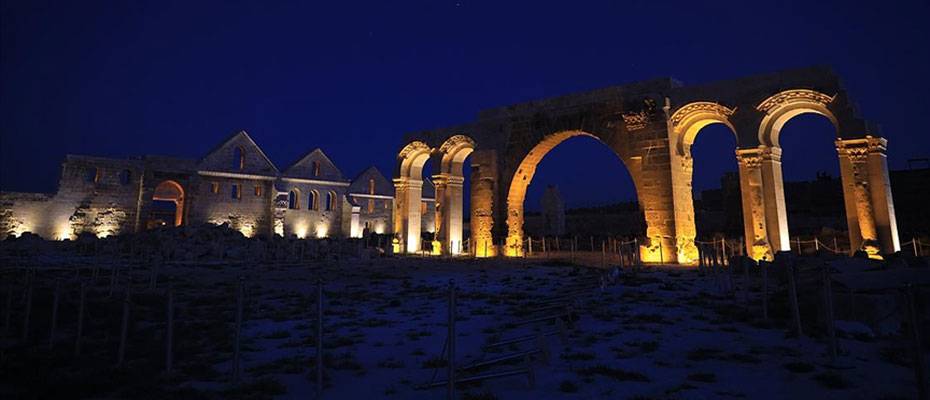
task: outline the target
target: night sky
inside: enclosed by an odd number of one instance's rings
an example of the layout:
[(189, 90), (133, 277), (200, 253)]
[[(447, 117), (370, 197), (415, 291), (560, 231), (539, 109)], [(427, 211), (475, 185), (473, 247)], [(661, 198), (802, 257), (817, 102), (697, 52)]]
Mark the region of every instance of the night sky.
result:
[[(888, 141), (891, 168), (904, 168), (908, 158), (930, 157), (930, 135), (923, 120), (930, 111), (930, 30), (928, 1), (740, 2), (507, 2), (436, 1), (422, 2), (199, 2), (2, 1), (2, 94), (0, 98), (0, 191), (54, 191), (65, 153), (121, 157), (157, 154), (198, 158), (234, 131), (247, 130), (280, 169), (315, 147), (323, 148), (349, 179), (373, 163), (389, 176), (404, 133), (470, 121), (480, 109), (662, 76), (672, 76), (686, 83), (698, 83), (815, 64), (830, 65), (840, 74), (864, 117), (881, 125)], [(535, 209), (545, 184), (558, 184), (569, 206), (602, 204), (634, 197), (633, 183), (617, 157), (593, 139), (574, 138), (559, 146), (541, 163), (526, 207)], [(783, 133), (785, 179), (810, 179), (818, 170), (838, 174), (831, 125), (821, 116), (803, 116), (789, 122)], [(722, 172), (735, 169), (733, 135), (719, 125), (702, 131), (695, 144), (695, 187), (715, 187)]]

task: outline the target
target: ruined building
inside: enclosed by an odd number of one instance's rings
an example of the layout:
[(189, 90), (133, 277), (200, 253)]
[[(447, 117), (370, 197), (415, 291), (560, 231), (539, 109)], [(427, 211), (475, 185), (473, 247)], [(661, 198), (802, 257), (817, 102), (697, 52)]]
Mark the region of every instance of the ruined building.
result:
[[(319, 149), (311, 151), (283, 170), (279, 170), (247, 133), (241, 131), (231, 136), (199, 160), (157, 156), (122, 159), (69, 155), (63, 162), (58, 192), (53, 194), (0, 192), (0, 239), (30, 231), (47, 239), (72, 239), (83, 233), (90, 233), (100, 237), (138, 231), (166, 225), (175, 226), (206, 223), (225, 224), (249, 237), (275, 234), (302, 237), (359, 237), (366, 233), (392, 233), (393, 186), (376, 168), (370, 167), (352, 181), (346, 179), (338, 167)], [(434, 231), (432, 185), (428, 180), (424, 185), (422, 230), (426, 232)]]

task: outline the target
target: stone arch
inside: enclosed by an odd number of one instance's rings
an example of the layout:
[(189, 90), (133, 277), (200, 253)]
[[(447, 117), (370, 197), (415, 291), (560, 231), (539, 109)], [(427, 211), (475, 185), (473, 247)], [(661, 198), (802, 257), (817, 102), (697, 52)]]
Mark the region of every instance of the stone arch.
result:
[[(554, 133), (543, 137), (522, 159), (517, 167), (509, 186), (507, 193), (506, 204), (507, 209), (506, 214), (507, 233), (504, 256), (522, 256), (522, 252), (524, 213), (524, 204), (527, 190), (532, 181), (539, 163), (551, 150), (566, 140), (574, 137), (583, 136), (590, 137), (607, 145), (599, 136), (584, 131), (574, 130), (568, 130)], [(618, 159), (627, 167), (622, 157), (618, 153)]]
[(394, 230), (397, 238), (402, 244), (400, 250), (409, 253), (415, 253), (420, 251), (421, 211), (423, 176), (423, 168), (434, 150), (424, 142), (416, 140), (407, 144), (398, 152), (396, 176), (394, 180), (395, 189), (394, 210)]
[(686, 104), (673, 113), (669, 119), (675, 148), (679, 155), (690, 155), (690, 148), (700, 130), (709, 125), (718, 123), (726, 125), (736, 136), (736, 130), (730, 121), (730, 117), (734, 114), (735, 110), (717, 103), (700, 101)]
[(780, 131), (786, 122), (796, 116), (807, 113), (813, 113), (826, 116), (833, 124), (838, 133), (840, 126), (837, 118), (830, 108), (837, 95), (831, 96), (814, 90), (806, 89), (793, 89), (780, 92), (765, 99), (757, 105), (756, 109), (764, 114), (758, 130), (759, 143), (770, 148), (778, 148)]
[(463, 249), (463, 204), (464, 162), (476, 148), (475, 140), (465, 135), (459, 134), (448, 137), (438, 149), (439, 169), (438, 174), (432, 176), (436, 194), (436, 238), (440, 243), (443, 253), (450, 254), (460, 254)]
[(173, 180), (164, 180), (155, 187), (152, 200), (155, 201), (166, 201), (173, 202), (175, 205), (174, 226), (181, 226), (183, 222), (185, 194), (183, 187), (177, 182)]
[(739, 147), (739, 136), (730, 118), (736, 110), (714, 102), (696, 101), (685, 105), (677, 109), (669, 118), (670, 145), (673, 147), (670, 155), (671, 159), (672, 193), (675, 199), (674, 204), (677, 257), (679, 263), (687, 264), (697, 262), (698, 252), (694, 242), (697, 234), (693, 199), (693, 162), (691, 147), (700, 131), (707, 126), (714, 124), (724, 124), (733, 133)]
[(839, 122), (830, 108), (836, 96), (831, 96), (821, 92), (809, 89), (789, 89), (777, 93), (763, 100), (754, 108), (763, 114), (758, 131), (761, 182), (767, 241), (773, 254), (778, 251), (790, 251), (790, 238), (787, 217), (781, 161), (782, 152), (779, 143), (779, 135), (786, 122), (799, 115), (812, 113), (824, 116), (830, 120), (837, 132), (839, 131)]

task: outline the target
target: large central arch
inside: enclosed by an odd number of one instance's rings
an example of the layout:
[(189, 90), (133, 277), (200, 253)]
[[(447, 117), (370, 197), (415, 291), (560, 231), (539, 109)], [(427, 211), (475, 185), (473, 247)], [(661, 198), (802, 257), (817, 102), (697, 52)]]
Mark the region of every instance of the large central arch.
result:
[[(545, 137), (529, 151), (519, 164), (512, 178), (507, 194), (507, 234), (505, 256), (523, 256), (523, 251), (524, 230), (523, 232), (525, 199), (527, 190), (532, 181), (539, 163), (551, 150), (568, 139), (581, 136), (593, 138), (599, 142), (604, 143), (598, 136), (582, 131), (573, 130), (553, 133)], [(622, 158), (618, 154), (618, 159), (622, 162)]]

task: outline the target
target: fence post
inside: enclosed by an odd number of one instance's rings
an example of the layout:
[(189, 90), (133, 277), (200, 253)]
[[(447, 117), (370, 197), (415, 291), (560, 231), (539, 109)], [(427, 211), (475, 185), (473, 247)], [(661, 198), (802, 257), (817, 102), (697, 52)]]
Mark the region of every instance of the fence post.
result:
[(798, 236), (796, 236), (796, 242), (797, 250), (797, 254), (800, 255), (802, 254), (801, 249), (801, 244), (800, 237)]
[[(322, 279), (318, 279), (317, 284), (317, 295), (316, 342), (317, 351), (316, 358), (316, 379), (318, 394), (321, 397), (323, 390), (323, 283)], [(485, 249), (487, 245), (487, 242), (485, 242)]]
[(905, 285), (904, 292), (906, 300), (908, 317), (911, 333), (912, 343), (913, 347), (912, 351), (914, 358), (914, 370), (918, 388), (918, 399), (925, 400), (930, 398), (927, 385), (926, 369), (922, 347), (918, 316), (916, 308), (916, 303), (915, 288), (909, 283)]
[(173, 331), (174, 309), (174, 298), (173, 285), (169, 285), (167, 291), (167, 315), (166, 338), (166, 359), (165, 372), (170, 373), (172, 369), (173, 359)]
[(10, 336), (10, 329), (12, 310), (12, 305), (14, 288), (11, 284), (7, 289), (6, 307), (5, 308), (4, 333), (6, 336)]
[(243, 307), (244, 303), (243, 294), (244, 296), (243, 289), (244, 277), (240, 275), (238, 280), (237, 297), (237, 304), (235, 322), (235, 331), (234, 356), (232, 369), (234, 381), (238, 382), (240, 375), (240, 365), (241, 359), (240, 352), (241, 332), (241, 328), (243, 316)]
[(55, 287), (53, 297), (49, 335), (48, 349), (52, 351), (54, 344), (55, 333), (57, 322), (57, 318), (60, 295), (60, 280), (56, 279)]
[(529, 239), (528, 248), (529, 256), (532, 257), (533, 253), (533, 248), (532, 243), (533, 245), (533, 240), (531, 236), (530, 235), (528, 241)]
[(912, 240), (912, 245), (915, 257), (919, 256), (918, 246), (918, 242), (916, 237), (915, 236)]
[(33, 288), (33, 278), (30, 274), (27, 278), (26, 299), (23, 327), (22, 337), (23, 341), (28, 339), (30, 319), (31, 310), (32, 306)]
[(81, 352), (81, 344), (83, 331), (84, 315), (85, 311), (86, 289), (86, 282), (82, 281), (80, 287), (79, 301), (78, 316), (76, 336), (75, 343), (75, 348), (74, 353), (75, 357), (79, 356)]
[(820, 249), (819, 242), (818, 238), (815, 235), (814, 241), (815, 247), (815, 251), (818, 252), (819, 252)]
[(800, 317), (795, 273), (795, 269), (793, 262), (786, 260), (785, 262), (789, 288), (788, 286), (789, 305), (791, 309), (792, 317), (796, 333), (799, 338), (803, 337), (803, 332)]
[(825, 265), (822, 270), (824, 303), (826, 324), (827, 331), (829, 338), (829, 349), (831, 362), (835, 362), (838, 352), (835, 328), (833, 301), (832, 284), (830, 274), (830, 267)]
[(120, 340), (118, 351), (118, 355), (117, 366), (118, 368), (122, 367), (124, 362), (126, 349), (128, 332), (128, 322), (130, 310), (131, 293), (129, 284), (127, 283), (123, 305), (123, 310)]
[(763, 319), (768, 322), (768, 268), (769, 262), (763, 260), (759, 262), (761, 268), (762, 280), (762, 305)]
[(450, 280), (449, 284), (448, 305), (448, 346), (447, 365), (448, 369), (447, 376), (447, 400), (455, 400), (455, 346), (456, 338), (455, 334), (456, 312), (456, 297), (454, 280)]
[(575, 243), (573, 240), (570, 245), (570, 261), (573, 265), (574, 264), (575, 258), (574, 254), (575, 250)]
[(837, 238), (834, 235), (833, 240), (833, 242), (834, 248), (836, 252), (836, 253), (840, 253), (840, 250), (838, 246)]
[(602, 243), (602, 251), (601, 264), (602, 268), (606, 267), (606, 244), (603, 240)]

